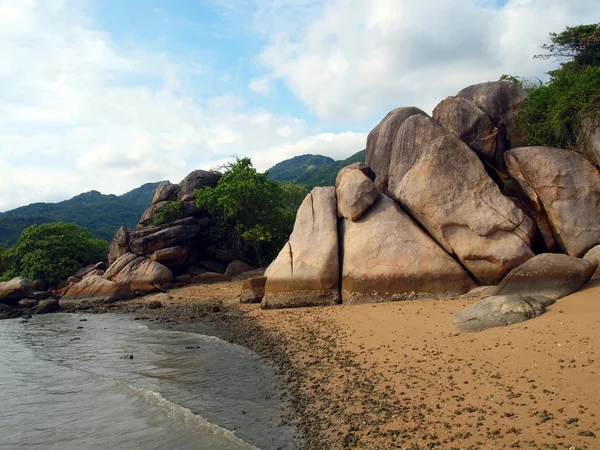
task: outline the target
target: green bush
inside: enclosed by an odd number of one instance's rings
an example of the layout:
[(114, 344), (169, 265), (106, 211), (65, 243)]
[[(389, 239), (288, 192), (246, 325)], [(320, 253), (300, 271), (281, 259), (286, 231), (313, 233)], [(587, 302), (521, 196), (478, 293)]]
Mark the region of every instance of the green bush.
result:
[(597, 117), (600, 110), (600, 66), (591, 66), (575, 67), (571, 66), (553, 72), (553, 77), (549, 83), (531, 91), (521, 106), (517, 118), (518, 125), (526, 133), (529, 145), (537, 145), (564, 148), (576, 148), (581, 130), (581, 119), (587, 117)]
[(94, 238), (90, 232), (85, 228), (72, 223), (59, 223), (28, 226), (21, 234), (16, 245), (5, 252), (2, 259), (5, 266), (4, 281), (19, 276), (31, 279), (41, 279), (55, 285), (69, 277), (83, 266), (106, 259), (108, 247), (108, 243), (103, 240)]
[(160, 208), (157, 212), (153, 220), (153, 225), (160, 225), (164, 224), (169, 223), (182, 218), (182, 201), (174, 201), (168, 203)]

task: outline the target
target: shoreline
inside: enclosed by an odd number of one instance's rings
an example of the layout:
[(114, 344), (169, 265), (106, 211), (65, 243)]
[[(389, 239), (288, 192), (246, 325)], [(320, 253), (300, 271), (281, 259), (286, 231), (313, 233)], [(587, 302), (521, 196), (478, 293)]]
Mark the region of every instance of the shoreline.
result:
[(510, 326), (469, 334), (456, 334), (448, 319), (450, 314), (472, 303), (475, 299), (419, 300), (361, 305), (275, 310), (261, 310), (258, 305), (243, 305), (238, 302), (240, 279), (209, 285), (190, 285), (168, 291), (170, 299), (157, 309), (148, 308), (153, 295), (107, 306), (105, 312), (132, 312), (157, 326), (175, 329), (197, 323), (210, 327), (219, 338), (246, 347), (275, 364), (289, 392), (292, 410), (283, 420), (294, 421), (304, 442), (302, 448), (438, 448), (459, 449), (494, 448), (597, 448), (600, 431), (600, 408), (595, 399), (600, 398), (600, 358), (594, 354), (600, 346), (600, 282), (591, 283), (581, 291), (560, 300), (539, 318)]

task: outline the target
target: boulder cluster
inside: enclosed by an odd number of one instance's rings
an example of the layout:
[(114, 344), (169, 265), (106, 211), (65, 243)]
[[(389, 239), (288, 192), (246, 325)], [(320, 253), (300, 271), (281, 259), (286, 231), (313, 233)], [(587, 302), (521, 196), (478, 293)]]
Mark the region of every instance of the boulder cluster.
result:
[[(55, 290), (23, 278), (17, 278), (5, 283), (0, 283), (0, 319), (43, 312), (50, 312), (59, 308), (70, 310), (92, 307), (159, 291), (176, 283), (210, 283), (229, 280), (233, 277), (254, 269), (248, 263), (234, 259), (230, 251), (220, 250), (209, 255), (204, 249), (209, 244), (203, 240), (202, 233), (212, 220), (195, 206), (195, 190), (206, 186), (215, 187), (221, 176), (219, 172), (196, 170), (188, 175), (178, 184), (173, 184), (168, 181), (162, 182), (155, 192), (151, 205), (143, 214), (135, 230), (120, 228), (111, 242), (108, 255), (108, 264), (101, 262), (82, 268)], [(161, 208), (173, 203), (177, 206), (177, 216), (167, 218), (164, 223), (154, 224)]]
[[(526, 92), (513, 82), (501, 81), (471, 86), (444, 100), (434, 109), (432, 117), (415, 107), (393, 109), (372, 131), (367, 138), (367, 160), (342, 169), (334, 187), (314, 188), (300, 207), (294, 229), (287, 244), (265, 273), (263, 308), (270, 308), (374, 302), (424, 297), (446, 297), (464, 294), (479, 286), (498, 286), (493, 297), (475, 309), (489, 311), (506, 303), (496, 297), (509, 298), (512, 310), (526, 311), (528, 316), (539, 314), (550, 302), (578, 289), (591, 278), (597, 266), (596, 257), (581, 258), (600, 243), (600, 173), (584, 156), (571, 150), (541, 147), (526, 147), (526, 140), (515, 124), (515, 117)], [(478, 328), (469, 312), (455, 318), (470, 321), (469, 329)]]

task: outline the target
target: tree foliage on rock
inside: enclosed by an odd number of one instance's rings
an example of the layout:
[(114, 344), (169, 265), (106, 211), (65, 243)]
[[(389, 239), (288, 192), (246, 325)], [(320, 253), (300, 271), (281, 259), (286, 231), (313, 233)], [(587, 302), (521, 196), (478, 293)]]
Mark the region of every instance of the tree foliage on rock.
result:
[(213, 225), (210, 230), (212, 240), (219, 245), (233, 250), (239, 254), (249, 245), (254, 251), (258, 265), (262, 265), (264, 257), (273, 257), (278, 249), (286, 242), (293, 227), (297, 210), (307, 192), (305, 187), (291, 183), (283, 183), (270, 180), (267, 173), (259, 173), (253, 166), (250, 158), (237, 158), (234, 162), (225, 166), (225, 171), (216, 188), (206, 187), (196, 191), (196, 204), (213, 217)]
[(57, 284), (61, 281), (66, 279), (83, 266), (107, 259), (108, 243), (101, 239), (94, 238), (92, 234), (85, 228), (72, 223), (58, 223), (31, 225), (22, 232), (16, 245), (3, 254), (2, 261), (5, 271), (2, 278), (6, 280), (19, 276), (31, 279), (41, 279), (53, 284)]
[(593, 24), (567, 28), (561, 33), (550, 33), (550, 43), (541, 47), (548, 52), (535, 57), (540, 58), (555, 58), (561, 62), (559, 69), (549, 72), (551, 78), (549, 82), (531, 91), (521, 106), (517, 119), (519, 125), (526, 134), (530, 145), (536, 145), (565, 148), (577, 148), (581, 137), (581, 125), (584, 118), (599, 119), (600, 109), (600, 25)]

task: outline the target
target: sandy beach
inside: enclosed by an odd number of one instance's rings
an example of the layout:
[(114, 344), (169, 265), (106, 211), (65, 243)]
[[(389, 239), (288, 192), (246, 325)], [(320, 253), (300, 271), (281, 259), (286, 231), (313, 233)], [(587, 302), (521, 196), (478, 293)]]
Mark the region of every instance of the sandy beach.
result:
[(539, 318), (507, 327), (470, 334), (457, 334), (448, 317), (477, 299), (420, 300), (375, 304), (275, 310), (261, 310), (258, 305), (239, 305), (241, 280), (208, 285), (190, 285), (169, 291), (170, 299), (157, 309), (146, 308), (152, 296), (116, 304), (111, 309), (133, 311), (146, 320), (167, 323), (170, 328), (182, 323), (201, 321), (213, 324), (223, 338), (245, 345), (277, 363), (290, 387), (295, 412), (285, 420), (295, 420), (306, 436), (305, 448), (430, 448), (453, 449), (508, 448), (599, 449), (600, 374), (600, 282), (591, 283), (583, 290), (560, 300)]

